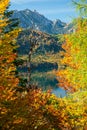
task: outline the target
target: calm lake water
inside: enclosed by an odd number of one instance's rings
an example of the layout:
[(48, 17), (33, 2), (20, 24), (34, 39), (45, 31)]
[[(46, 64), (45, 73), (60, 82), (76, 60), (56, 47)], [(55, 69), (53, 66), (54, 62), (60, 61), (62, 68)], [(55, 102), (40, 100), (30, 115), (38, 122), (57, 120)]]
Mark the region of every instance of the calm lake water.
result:
[(45, 75), (42, 73), (41, 77), (39, 73), (37, 73), (33, 78), (32, 83), (36, 84), (37, 82), (37, 86), (40, 86), (38, 87), (42, 88), (43, 92), (45, 89), (45, 91), (51, 89), (53, 94), (54, 94), (58, 97), (62, 97), (66, 96), (66, 91), (63, 89), (59, 87), (58, 86), (58, 82), (54, 76), (50, 77), (50, 75), (46, 75), (45, 73)]
[(57, 87), (58, 88), (54, 88), (52, 91), (52, 93), (56, 95), (58, 97), (62, 97), (66, 96), (66, 91), (64, 89)]
[[(31, 73), (31, 84), (37, 85), (38, 87), (42, 88), (43, 92), (45, 90), (46, 91), (50, 89), (51, 89), (53, 94), (54, 94), (58, 97), (62, 97), (66, 96), (66, 91), (63, 89), (59, 87), (58, 86), (58, 82), (56, 78), (56, 76), (52, 71), (54, 69), (48, 66), (47, 67), (47, 63), (45, 67), (40, 67), (39, 69), (35, 69), (37, 70)], [(21, 74), (22, 77), (27, 77), (27, 73), (25, 72), (27, 72), (27, 68), (25, 67), (21, 68), (18, 68), (18, 70)], [(50, 71), (48, 71), (49, 69)], [(44, 69), (45, 68), (45, 71)]]

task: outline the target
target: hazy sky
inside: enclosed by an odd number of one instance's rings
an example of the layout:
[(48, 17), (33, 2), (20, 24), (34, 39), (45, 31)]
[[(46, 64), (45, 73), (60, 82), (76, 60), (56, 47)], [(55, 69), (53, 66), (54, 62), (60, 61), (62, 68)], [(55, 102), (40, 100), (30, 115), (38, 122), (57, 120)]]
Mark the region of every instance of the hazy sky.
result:
[(11, 0), (11, 6), (10, 8), (14, 10), (15, 9), (20, 10), (27, 9), (25, 8), (32, 10), (32, 11), (35, 10), (41, 14), (43, 14), (43, 15), (51, 20), (59, 19), (65, 22), (70, 22), (73, 18), (77, 16), (77, 11), (76, 13), (74, 6), (73, 8), (72, 0)]

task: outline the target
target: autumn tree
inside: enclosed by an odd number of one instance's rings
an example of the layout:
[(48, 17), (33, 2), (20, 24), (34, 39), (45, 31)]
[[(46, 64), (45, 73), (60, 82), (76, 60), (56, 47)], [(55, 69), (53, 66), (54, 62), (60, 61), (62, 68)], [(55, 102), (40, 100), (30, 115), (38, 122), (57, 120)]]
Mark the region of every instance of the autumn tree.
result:
[(86, 0), (82, 0), (76, 1), (78, 0), (72, 0), (72, 1), (74, 5), (75, 6), (76, 6), (77, 11), (79, 11), (80, 16), (85, 17), (87, 17), (87, 1)]
[(62, 99), (64, 100), (63, 104), (65, 107), (64, 111), (62, 111), (67, 118), (66, 119), (68, 124), (69, 129), (82, 130), (84, 129), (85, 130), (87, 129), (87, 105), (86, 107), (87, 101), (86, 103), (87, 97), (87, 81), (86, 83), (87, 75), (87, 50), (86, 52), (87, 44), (87, 12), (86, 14), (87, 8), (87, 4), (86, 0), (80, 0), (79, 3), (78, 3), (74, 1), (74, 3), (78, 9), (80, 9), (81, 12), (84, 13), (84, 17), (83, 15), (75, 20), (75, 32), (71, 34), (65, 34), (64, 36), (65, 40), (62, 46), (62, 48), (65, 50), (60, 53), (62, 57), (61, 62), (62, 66), (60, 70), (57, 73), (58, 80), (59, 82), (59, 86), (64, 88), (65, 89), (70, 92), (73, 92), (73, 94), (68, 94), (70, 95)]
[[(64, 69), (58, 71), (57, 75), (58, 77), (59, 82), (59, 86), (65, 88), (67, 90), (71, 91), (75, 91), (79, 89), (82, 90), (82, 89), (86, 89), (87, 83), (86, 81), (87, 77), (87, 50), (86, 52), (87, 44), (87, 31), (84, 30), (87, 30), (87, 21), (86, 17), (84, 18), (78, 18), (76, 21), (76, 25), (75, 32), (73, 34), (65, 35), (64, 34), (65, 40), (65, 41), (63, 45), (62, 44), (62, 48), (66, 51), (61, 53), (61, 54), (63, 57), (63, 59), (61, 61), (62, 64)], [(77, 6), (79, 6), (78, 4)]]
[[(15, 72), (16, 68), (13, 63), (13, 62), (16, 57), (16, 53), (14, 53), (14, 49), (16, 48), (16, 39), (18, 35), (19, 29), (15, 28), (10, 28), (10, 25), (8, 25), (9, 21), (8, 23), (9, 20), (5, 12), (9, 4), (9, 0), (1, 0), (0, 3), (0, 129), (3, 130), (8, 129), (6, 130), (13, 129), (11, 130), (25, 129), (30, 130), (35, 129), (42, 130), (46, 129), (51, 130), (54, 128), (58, 127), (58, 125), (56, 126), (54, 121), (52, 124), (52, 117), (49, 121), (48, 116), (48, 114), (50, 118), (51, 112), (48, 112), (48, 107), (50, 104), (49, 111), (51, 110), (51, 102), (49, 99), (51, 96), (49, 92), (48, 93), (44, 93), (40, 90), (30, 90), (27, 94), (26, 91), (22, 93), (15, 93), (15, 88), (18, 84), (18, 80), (15, 76)], [(52, 108), (53, 110), (53, 106), (52, 104)], [(46, 105), (47, 103), (47, 107)]]
[(15, 67), (13, 62), (16, 57), (16, 53), (14, 53), (14, 49), (16, 49), (16, 39), (18, 35), (19, 31), (19, 30), (15, 25), (12, 30), (12, 28), (10, 28), (11, 22), (12, 21), (8, 19), (8, 15), (7, 11), (9, 4), (10, 1), (8, 0), (1, 0), (0, 3), (0, 120), (3, 120), (3, 116), (8, 110), (8, 105), (6, 105), (10, 101), (15, 99), (14, 92), (15, 94), (15, 88), (18, 84), (18, 80), (15, 76), (15, 73), (16, 67)]

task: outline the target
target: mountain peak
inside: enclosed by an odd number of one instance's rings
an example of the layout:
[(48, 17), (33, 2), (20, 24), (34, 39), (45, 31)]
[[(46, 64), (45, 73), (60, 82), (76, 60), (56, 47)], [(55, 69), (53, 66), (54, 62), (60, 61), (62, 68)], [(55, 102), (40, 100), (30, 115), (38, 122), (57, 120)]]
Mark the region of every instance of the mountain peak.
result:
[(54, 20), (53, 22), (55, 26), (62, 27), (66, 26), (66, 23), (63, 22), (59, 19)]
[(33, 27), (33, 29), (43, 31), (41, 32), (45, 32), (51, 34), (65, 33), (64, 30), (64, 29), (67, 24), (63, 22), (59, 19), (57, 19), (53, 21), (52, 21), (48, 19), (43, 15), (38, 12), (37, 11), (37, 10), (30, 11), (32, 10), (28, 9), (24, 9), (26, 10), (21, 10), (19, 11), (15, 10), (13, 16), (11, 17), (15, 18), (19, 18), (20, 22), (20, 26), (24, 28), (29, 28)]
[(24, 11), (30, 11), (27, 7)]
[(55, 19), (54, 22), (54, 23), (58, 22), (61, 22), (61, 20), (59, 19)]

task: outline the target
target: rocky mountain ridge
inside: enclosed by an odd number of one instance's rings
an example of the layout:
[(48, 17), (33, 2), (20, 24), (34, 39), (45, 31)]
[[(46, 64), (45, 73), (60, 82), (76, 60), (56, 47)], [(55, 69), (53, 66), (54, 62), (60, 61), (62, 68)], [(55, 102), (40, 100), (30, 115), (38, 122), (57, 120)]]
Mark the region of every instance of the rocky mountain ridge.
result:
[(70, 24), (65, 23), (58, 19), (57, 19), (54, 21), (52, 21), (48, 19), (43, 15), (37, 12), (36, 10), (32, 11), (28, 9), (26, 9), (24, 10), (19, 11), (15, 10), (14, 11), (12, 18), (18, 18), (20, 22), (20, 26), (26, 29), (26, 28), (29, 29), (27, 28), (32, 28), (36, 30), (41, 30), (39, 31), (45, 32), (51, 34), (60, 34), (69, 33), (73, 32), (73, 26), (70, 22)]

